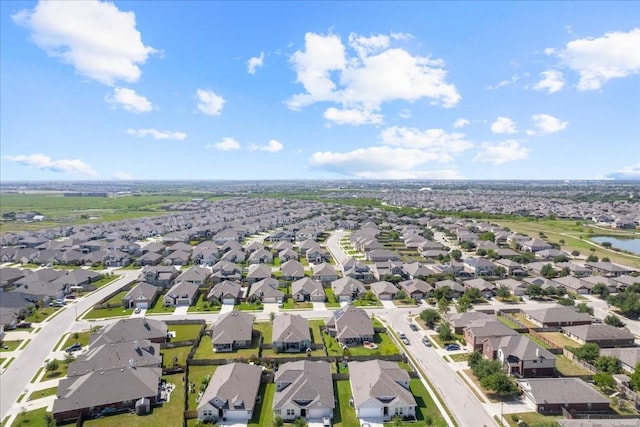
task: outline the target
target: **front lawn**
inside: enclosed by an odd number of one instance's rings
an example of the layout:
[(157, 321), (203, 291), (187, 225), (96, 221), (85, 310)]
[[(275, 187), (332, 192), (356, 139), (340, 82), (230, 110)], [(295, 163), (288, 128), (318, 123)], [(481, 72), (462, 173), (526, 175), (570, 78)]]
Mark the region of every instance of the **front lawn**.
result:
[(54, 395), (56, 395), (58, 387), (56, 386), (54, 387), (48, 388), (32, 392), (28, 399), (27, 400), (29, 401), (38, 399)]
[(518, 427), (518, 420), (522, 421), (528, 425), (532, 426), (537, 424), (546, 425), (553, 425), (549, 423), (555, 422), (562, 417), (555, 415), (546, 415), (546, 416), (536, 412), (528, 412), (524, 413), (520, 413), (507, 415), (503, 416), (508, 423), (510, 427)]
[(353, 301), (352, 300), (352, 305), (356, 307), (377, 307), (382, 306), (382, 304), (378, 299), (374, 300), (358, 299)]
[[(59, 378), (65, 376), (67, 371), (67, 364), (65, 364), (63, 360), (57, 360), (58, 364), (57, 369), (50, 371), (45, 370), (45, 374), (42, 377), (40, 381), (41, 382), (47, 381), (53, 379)], [(46, 367), (46, 362), (45, 365)]]
[(259, 395), (263, 398), (255, 405), (252, 418), (250, 419), (247, 427), (268, 427), (273, 426), (273, 410), (272, 405), (276, 387), (275, 383), (260, 384)]
[(64, 344), (59, 349), (65, 349), (70, 346), (76, 343), (80, 343), (84, 347), (88, 346), (91, 334), (90, 331), (84, 331), (78, 332), (70, 333), (67, 338)]
[(129, 291), (125, 290), (126, 291), (121, 291), (116, 294), (108, 300), (103, 303), (105, 304), (113, 304), (122, 305), (123, 298), (127, 295)]
[(202, 324), (177, 324), (175, 325), (168, 325), (168, 331), (174, 331), (176, 336), (171, 339), (173, 341), (181, 341), (196, 340), (202, 328)]
[(206, 293), (200, 293), (197, 301), (195, 305), (189, 306), (188, 311), (189, 313), (194, 312), (207, 312), (205, 313), (213, 312), (211, 313), (219, 312), (221, 308), (221, 305), (216, 305), (209, 303), (206, 299)]
[(175, 388), (171, 393), (169, 402), (163, 403), (161, 407), (153, 408), (152, 413), (146, 416), (138, 416), (127, 412), (116, 415), (111, 415), (95, 419), (89, 419), (83, 422), (85, 427), (118, 427), (135, 425), (137, 427), (168, 427), (182, 424), (184, 409), (185, 387), (182, 378), (182, 374), (163, 376), (167, 383), (175, 384)]
[(340, 304), (336, 298), (332, 288), (324, 288), (326, 299), (325, 306), (328, 308), (335, 308), (340, 307)]
[[(417, 405), (416, 410), (416, 414), (417, 422), (409, 424), (413, 427), (420, 427), (433, 426), (446, 427), (447, 425), (446, 420), (443, 419), (441, 414), (428, 392), (424, 386), (420, 379), (410, 379), (410, 387), (411, 391), (414, 396)], [(395, 424), (391, 423), (385, 423), (385, 427), (391, 427)]]
[(48, 317), (52, 315), (62, 308), (59, 307), (48, 307), (37, 310), (34, 310), (31, 315), (27, 316), (24, 320), (27, 322), (35, 323), (44, 321)]
[(448, 355), (452, 360), (454, 362), (463, 362), (468, 360), (470, 355), (470, 353), (458, 353), (456, 354), (452, 354)]
[(171, 306), (167, 307), (164, 306), (163, 299), (164, 295), (160, 295), (156, 300), (153, 306), (149, 308), (146, 310), (146, 314), (171, 314), (175, 311), (175, 307)]
[[(375, 349), (370, 349), (361, 345), (359, 346), (348, 347), (348, 353), (353, 356), (368, 355), (376, 356), (381, 355), (387, 355), (400, 354), (400, 352), (391, 338), (385, 333), (374, 333), (374, 343), (379, 347)], [(343, 356), (343, 349), (336, 339), (325, 333), (323, 336), (325, 344), (327, 348), (327, 352), (329, 356)]]
[(24, 340), (12, 340), (8, 341), (3, 341), (2, 343), (2, 347), (0, 347), (0, 352), (4, 352), (15, 351), (23, 341)]
[(98, 319), (102, 318), (123, 317), (128, 317), (133, 313), (133, 309), (124, 309), (121, 307), (117, 307), (113, 308), (92, 308), (81, 318), (86, 319)]
[(103, 276), (103, 277), (90, 284), (92, 285), (99, 289), (100, 288), (118, 279), (121, 276)]
[(239, 304), (234, 305), (234, 310), (247, 311), (263, 311), (263, 305), (260, 301), (250, 302), (249, 302), (244, 301)]
[(286, 298), (286, 300), (283, 305), (283, 309), (311, 309), (313, 306), (313, 304), (309, 302), (298, 302), (296, 301), (292, 298)]
[(46, 407), (30, 411), (20, 412), (14, 421), (12, 425), (17, 427), (21, 426), (36, 427), (47, 427), (47, 416)]
[(351, 397), (351, 389), (349, 380), (340, 380), (334, 382), (334, 394), (338, 401), (338, 404), (334, 411), (333, 424), (337, 427), (353, 427), (359, 425), (359, 421), (356, 415), (355, 409), (348, 403)]

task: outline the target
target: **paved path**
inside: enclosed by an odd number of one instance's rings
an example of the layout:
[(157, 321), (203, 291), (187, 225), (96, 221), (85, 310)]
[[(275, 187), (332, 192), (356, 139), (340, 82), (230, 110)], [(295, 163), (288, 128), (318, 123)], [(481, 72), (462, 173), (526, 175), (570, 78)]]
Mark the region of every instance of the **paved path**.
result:
[(235, 304), (222, 304), (220, 312), (220, 314), (224, 314), (233, 311), (234, 305)]
[(324, 302), (312, 302), (313, 307), (313, 311), (325, 311), (327, 310), (326, 306)]

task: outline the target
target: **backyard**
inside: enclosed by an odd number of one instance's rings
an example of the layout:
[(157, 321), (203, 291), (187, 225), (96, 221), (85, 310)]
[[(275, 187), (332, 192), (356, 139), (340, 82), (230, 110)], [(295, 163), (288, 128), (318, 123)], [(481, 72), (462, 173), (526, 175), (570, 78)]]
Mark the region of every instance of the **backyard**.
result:
[(276, 387), (274, 383), (260, 384), (259, 395), (263, 397), (256, 405), (253, 412), (253, 417), (250, 419), (247, 427), (258, 427), (273, 426), (273, 412), (272, 405)]
[[(368, 355), (372, 356), (400, 354), (398, 349), (392, 339), (388, 335), (387, 333), (374, 333), (374, 342), (378, 347), (374, 349), (367, 348), (362, 345), (348, 347), (348, 354), (355, 356)], [(341, 356), (344, 354), (341, 346), (335, 338), (331, 337), (328, 333), (324, 333), (323, 336), (328, 356)]]

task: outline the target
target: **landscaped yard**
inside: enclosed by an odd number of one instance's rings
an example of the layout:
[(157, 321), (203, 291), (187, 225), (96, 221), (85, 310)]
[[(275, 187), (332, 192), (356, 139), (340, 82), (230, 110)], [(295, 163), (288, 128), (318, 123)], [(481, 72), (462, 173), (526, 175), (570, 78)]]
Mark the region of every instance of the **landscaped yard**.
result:
[(503, 416), (508, 423), (510, 427), (518, 427), (517, 421), (520, 420), (531, 426), (535, 425), (538, 423), (549, 423), (554, 422), (560, 418), (559, 416), (547, 416), (540, 414), (536, 412), (529, 412), (525, 413), (521, 413), (508, 415)]
[(133, 313), (133, 309), (124, 309), (121, 307), (116, 307), (114, 308), (100, 308), (98, 309), (94, 308), (89, 310), (83, 317), (83, 319), (97, 319), (101, 318), (122, 317), (128, 317)]
[(396, 306), (401, 307), (406, 307), (417, 306), (416, 301), (410, 298), (404, 298), (406, 299), (398, 300), (393, 300), (393, 302)]
[(456, 354), (452, 354), (448, 355), (452, 360), (454, 362), (463, 362), (468, 360), (470, 355), (470, 353), (458, 353)]
[(336, 298), (332, 288), (324, 288), (326, 299), (325, 306), (329, 308), (333, 308), (340, 307), (340, 304)]
[(566, 357), (561, 355), (556, 355), (556, 369), (559, 374), (566, 377), (577, 376), (591, 375), (593, 373), (586, 369), (579, 366)]
[(7, 352), (16, 350), (19, 345), (24, 341), (22, 340), (11, 340), (9, 341), (3, 341), (2, 346), (1, 348), (0, 346), (0, 352)]
[(520, 326), (508, 318), (504, 316), (497, 316), (497, 319), (502, 323), (508, 327), (514, 329), (518, 329), (519, 327)]
[(88, 331), (77, 332), (69, 334), (65, 342), (59, 349), (65, 349), (70, 346), (76, 343), (80, 343), (84, 347), (88, 346), (90, 338), (91, 333), (87, 330)]
[[(365, 348), (363, 345), (348, 347), (348, 351), (350, 355), (358, 356), (361, 355), (385, 355), (400, 354), (399, 350), (389, 335), (385, 333), (374, 333), (374, 342), (379, 348), (373, 349)], [(343, 350), (340, 344), (336, 340), (328, 334), (324, 332), (323, 336), (327, 350), (329, 356), (343, 356)]]
[[(55, 370), (51, 371), (45, 371), (45, 373), (42, 377), (40, 381), (41, 382), (42, 382), (46, 381), (65, 376), (67, 371), (67, 364), (64, 363), (64, 361), (56, 359), (58, 363), (58, 367)], [(45, 365), (46, 367), (46, 362)]]
[(188, 377), (189, 381), (195, 385), (193, 393), (189, 392), (189, 389), (187, 389), (188, 397), (188, 410), (197, 410), (197, 404), (196, 399), (199, 393), (200, 388), (202, 384), (202, 381), (205, 376), (209, 376), (209, 380), (213, 375), (217, 367), (218, 366), (212, 365), (207, 366), (189, 366), (188, 371)]
[(211, 312), (215, 313), (220, 311), (221, 307), (220, 305), (214, 305), (209, 303), (206, 299), (206, 294), (202, 292), (199, 296), (197, 301), (195, 305), (189, 306), (188, 312)]
[(275, 383), (260, 384), (259, 395), (263, 397), (260, 402), (255, 405), (252, 418), (250, 420), (247, 427), (268, 427), (273, 426), (273, 412), (272, 405), (276, 387)]
[(293, 300), (293, 298), (286, 298), (286, 300), (283, 304), (283, 309), (310, 309), (313, 307), (312, 303), (308, 302), (298, 302)]
[(239, 304), (234, 305), (234, 310), (247, 311), (263, 311), (264, 306), (263, 305), (260, 301), (252, 302), (248, 302), (244, 301)]
[(174, 355), (177, 359), (177, 364), (185, 367), (187, 357), (192, 348), (191, 346), (180, 346), (182, 347), (169, 348), (161, 350), (161, 354), (163, 354), (163, 367), (169, 367), (173, 366), (174, 362)]
[(337, 427), (357, 427), (359, 423), (355, 410), (349, 403), (351, 395), (351, 389), (349, 380), (340, 380), (334, 382), (334, 394), (338, 401), (338, 404), (334, 411), (333, 424)]
[(180, 324), (178, 325), (168, 325), (168, 331), (171, 332), (171, 331), (175, 332), (175, 337), (172, 337), (171, 341), (179, 341), (196, 340), (202, 328), (202, 324)]
[(46, 415), (46, 407), (25, 412), (21, 412), (16, 418), (12, 426), (45, 427), (48, 425)]
[(25, 318), (25, 322), (31, 322), (35, 323), (44, 321), (48, 317), (60, 310), (60, 307), (47, 307), (38, 310), (34, 310), (33, 313)]
[(357, 300), (352, 301), (352, 305), (358, 307), (373, 307), (382, 306), (382, 303), (378, 300), (377, 299), (372, 301), (372, 300), (361, 299), (357, 299)]
[(239, 349), (229, 352), (214, 352), (211, 339), (208, 335), (204, 335), (202, 338), (194, 356), (195, 359), (238, 359), (242, 358), (246, 359), (253, 358), (257, 358), (259, 351), (259, 335), (254, 336), (250, 348), (243, 349)]
[[(418, 427), (435, 426), (446, 427), (447, 423), (442, 417), (438, 409), (420, 379), (410, 379), (410, 389), (413, 394), (417, 404), (416, 413), (417, 422), (408, 424), (414, 427)], [(385, 427), (389, 427), (393, 426), (393, 423), (385, 423)]]
[(175, 384), (175, 388), (170, 396), (170, 400), (166, 402), (160, 407), (153, 409), (151, 414), (146, 416), (138, 416), (127, 412), (122, 414), (106, 416), (98, 419), (89, 419), (84, 422), (84, 426), (89, 427), (118, 427), (134, 425), (137, 427), (173, 427), (182, 424), (184, 408), (184, 399), (185, 387), (182, 378), (182, 374), (175, 374), (162, 377), (169, 383)]
[(553, 342), (559, 347), (563, 348), (568, 347), (580, 347), (581, 344), (574, 340), (568, 337), (560, 332), (541, 332), (540, 335), (549, 340)]
[(50, 396), (56, 395), (58, 387), (56, 386), (54, 387), (48, 388), (32, 392), (28, 399), (27, 400), (29, 401), (38, 399)]
[(158, 297), (153, 306), (147, 309), (146, 314), (170, 314), (174, 312), (175, 311), (175, 307), (171, 306), (167, 307), (164, 306), (163, 299), (163, 295), (162, 295)]
[(106, 275), (96, 281), (91, 283), (91, 284), (97, 288), (100, 288), (106, 285), (119, 278), (119, 276), (106, 276)]

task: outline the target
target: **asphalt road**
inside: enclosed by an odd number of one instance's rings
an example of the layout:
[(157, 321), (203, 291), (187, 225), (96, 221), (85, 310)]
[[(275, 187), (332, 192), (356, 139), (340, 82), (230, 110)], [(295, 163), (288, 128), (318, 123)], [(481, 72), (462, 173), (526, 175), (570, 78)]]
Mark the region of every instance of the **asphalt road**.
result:
[(83, 298), (74, 303), (67, 305), (60, 313), (50, 320), (40, 324), (41, 328), (37, 334), (33, 334), (32, 340), (2, 375), (0, 379), (0, 419), (4, 419), (23, 391), (28, 385), (40, 367), (44, 365), (44, 361), (49, 357), (49, 353), (53, 350), (61, 336), (70, 330), (75, 329), (75, 318), (105, 297), (134, 280), (140, 273), (136, 270), (124, 274), (114, 282)]
[(343, 265), (347, 261), (349, 260), (349, 256), (341, 249), (339, 243), (341, 239), (345, 233), (343, 230), (336, 230), (330, 234), (325, 243), (327, 249), (339, 265)]

